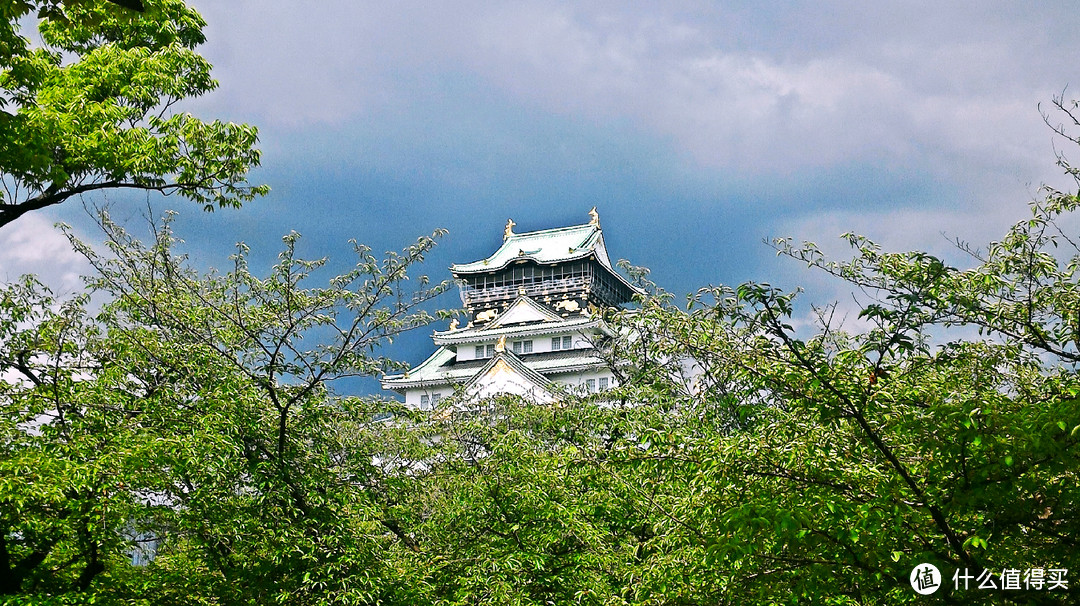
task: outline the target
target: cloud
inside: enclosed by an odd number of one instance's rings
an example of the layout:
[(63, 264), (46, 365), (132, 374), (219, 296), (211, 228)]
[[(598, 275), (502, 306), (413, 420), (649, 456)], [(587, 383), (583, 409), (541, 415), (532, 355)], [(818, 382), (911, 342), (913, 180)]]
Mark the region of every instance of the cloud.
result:
[[(653, 268), (657, 281), (683, 293), (710, 282), (768, 281), (784, 288), (807, 285), (810, 301), (851, 300), (850, 295), (794, 262), (776, 259), (760, 238), (783, 235), (816, 241), (840, 259), (851, 254), (836, 237), (847, 230), (866, 234), (891, 250), (926, 249), (944, 256), (956, 254), (945, 235), (985, 244), (1023, 216), (1040, 183), (1058, 181), (1049, 133), (1035, 108), (1070, 83), (1080, 51), (1074, 7), (1068, 4), (941, 2), (761, 2), (674, 0), (665, 3), (416, 1), (303, 3), (281, 0), (193, 1), (209, 22), (204, 53), (214, 65), (221, 89), (185, 107), (199, 115), (257, 123), (265, 155), (259, 179), (270, 183), (275, 192), (236, 211), (184, 214), (178, 224), (197, 262), (219, 266), (236, 240), (245, 240), (272, 260), (281, 234), (297, 228), (318, 257), (352, 236), (385, 251), (437, 226), (450, 227), (451, 235), (429, 259), (429, 274), (444, 279), (446, 265), (489, 255), (508, 216), (531, 229), (582, 221), (589, 207), (598, 203), (613, 254)], [(55, 261), (36, 261), (43, 272), (76, 273), (58, 248), (51, 248)], [(423, 359), (431, 343), (421, 334), (405, 357)], [(86, 221), (74, 208), (56, 212), (78, 226)], [(0, 259), (0, 277), (11, 272), (10, 243)], [(43, 222), (19, 246), (48, 230)]]
[(0, 229), (0, 281), (11, 282), (26, 274), (36, 274), (39, 279), (59, 294), (82, 291), (81, 276), (90, 274), (90, 267), (85, 258), (75, 252), (66, 237), (54, 226), (46, 213), (39, 212), (28, 214)]
[(870, 155), (893, 162), (932, 150), (956, 162), (977, 163), (993, 149), (994, 159), (1033, 168), (1030, 132), (1041, 129), (1035, 105), (1064, 84), (1056, 81), (1020, 86), (1026, 75), (1016, 61), (997, 61), (1017, 52), (1015, 39), (980, 39), (975, 32), (944, 40), (901, 22), (884, 41), (839, 47), (797, 43), (806, 31), (796, 31), (784, 49), (729, 44), (723, 22), (690, 23), (665, 15), (626, 15), (605, 19), (572, 11), (534, 7), (499, 13), (478, 28), (477, 41), (467, 59), (474, 69), (525, 100), (556, 111), (629, 119), (652, 132), (669, 137), (706, 167), (724, 167), (764, 174), (804, 167), (821, 167)]
[[(296, 3), (246, 0), (224, 6), (200, 2), (210, 24), (208, 52), (224, 85), (216, 100), (229, 114), (244, 113), (262, 123), (272, 146), (274, 129), (363, 119), (378, 122), (434, 111), (425, 100), (445, 96), (448, 75), (476, 79), (539, 118), (550, 113), (596, 122), (630, 124), (651, 136), (668, 140), (702, 170), (726, 170), (755, 175), (787, 174), (868, 159), (973, 180), (986, 171), (1008, 171), (1024, 183), (1052, 179), (1056, 173), (1048, 168), (1049, 136), (1035, 108), (1067, 84), (1078, 47), (1071, 37), (1056, 38), (1066, 9), (1032, 10), (1024, 3), (1004, 4), (993, 11), (912, 3), (873, 8), (859, 3), (794, 3), (782, 9), (732, 3), (721, 8), (685, 1), (647, 7), (605, 3), (584, 7), (568, 3), (322, 3), (317, 9)], [(449, 96), (444, 103), (468, 103), (467, 96)]]
[[(334, 190), (362, 196), (373, 173), (401, 183), (397, 214), (413, 222), (446, 224), (444, 215), (480, 206), (520, 204), (530, 189), (550, 183), (551, 192), (585, 190), (584, 172), (570, 173), (563, 162), (543, 162), (577, 131), (603, 132), (641, 148), (624, 156), (637, 164), (613, 178), (609, 166), (595, 163), (595, 181), (622, 195), (644, 171), (667, 170), (655, 178), (651, 197), (635, 202), (656, 207), (680, 196), (686, 203), (664, 211), (686, 222), (705, 205), (716, 219), (736, 205), (754, 206), (731, 231), (793, 235), (821, 241), (853, 229), (907, 248), (940, 242), (942, 229), (981, 243), (1024, 214), (1024, 204), (1041, 182), (1058, 182), (1050, 135), (1035, 107), (1068, 85), (1079, 49), (1072, 6), (1001, 2), (992, 11), (977, 3), (791, 2), (782, 6), (748, 2), (703, 3), (686, 0), (657, 4), (538, 2), (325, 2), (316, 7), (279, 0), (240, 0), (229, 4), (195, 0), (209, 21), (207, 53), (223, 88), (200, 103), (213, 115), (252, 120), (261, 125), (269, 164), (282, 157), (293, 170), (276, 188), (304, 187), (302, 162), (332, 165), (337, 173), (321, 179), (318, 216), (335, 217), (353, 200), (333, 200)], [(335, 132), (316, 146), (298, 143), (314, 131)], [(650, 156), (662, 160), (643, 169)]]

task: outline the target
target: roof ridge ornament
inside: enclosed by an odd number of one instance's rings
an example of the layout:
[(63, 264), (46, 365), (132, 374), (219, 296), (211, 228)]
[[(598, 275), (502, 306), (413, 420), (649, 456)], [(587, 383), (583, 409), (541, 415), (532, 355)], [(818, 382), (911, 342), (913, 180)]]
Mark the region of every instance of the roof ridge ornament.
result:
[(516, 224), (512, 219), (508, 219), (504, 232), (504, 241), (508, 240), (512, 236), (514, 235), (513, 228)]
[(499, 353), (505, 352), (506, 335), (502, 335), (498, 340), (495, 346), (495, 351)]
[(588, 213), (590, 217), (589, 225), (595, 226), (595, 227), (599, 228), (599, 216), (595, 206)]

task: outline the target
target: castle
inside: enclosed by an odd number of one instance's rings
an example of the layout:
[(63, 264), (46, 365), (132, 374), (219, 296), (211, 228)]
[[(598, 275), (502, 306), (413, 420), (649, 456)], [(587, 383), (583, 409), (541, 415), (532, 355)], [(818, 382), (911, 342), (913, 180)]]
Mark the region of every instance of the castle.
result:
[(406, 405), (422, 409), (434, 408), (439, 400), (462, 388), (466, 397), (480, 399), (500, 394), (515, 394), (540, 402), (550, 402), (561, 389), (593, 394), (616, 386), (612, 371), (597, 354), (596, 343), (614, 335), (600, 317), (599, 310), (628, 303), (639, 290), (618, 273), (610, 262), (595, 207), (587, 224), (514, 234), (514, 221), (507, 221), (502, 245), (486, 259), (450, 267), (457, 282), (468, 319), (463, 327), (455, 318), (447, 329), (432, 334), (437, 350), (423, 362), (405, 373), (384, 376), (382, 387), (404, 395)]

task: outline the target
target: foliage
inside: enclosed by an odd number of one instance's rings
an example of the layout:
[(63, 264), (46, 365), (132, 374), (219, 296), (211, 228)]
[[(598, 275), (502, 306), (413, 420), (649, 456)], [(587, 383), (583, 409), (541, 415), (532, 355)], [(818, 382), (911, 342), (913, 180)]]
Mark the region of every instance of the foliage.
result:
[[(832, 262), (813, 245), (776, 240), (779, 252), (844, 280), (859, 290), (858, 329), (841, 327), (831, 306), (813, 309), (811, 322), (800, 322), (797, 294), (762, 284), (703, 288), (681, 309), (640, 270), (631, 271), (648, 293), (633, 310), (610, 310), (605, 319), (619, 336), (599, 344), (618, 379), (617, 389), (584, 397), (565, 394), (546, 407), (506, 397), (482, 402), (448, 401), (432, 414), (342, 393), (336, 381), (401, 367), (379, 355), (379, 345), (434, 318), (422, 308), (450, 284), (406, 283), (434, 237), (380, 260), (357, 244), (355, 269), (313, 288), (326, 262), (303, 260), (291, 233), (275, 266), (262, 278), (249, 270), (247, 249), (240, 246), (227, 273), (200, 274), (187, 267), (167, 218), (146, 245), (104, 218), (108, 256), (75, 242), (97, 271), (92, 291), (108, 299), (99, 313), (89, 313), (87, 296), (60, 302), (31, 278), (0, 289), (0, 596), (11, 603), (297, 604), (598, 605), (991, 603), (1052, 604), (1078, 600), (1079, 585), (1053, 589), (953, 589), (952, 571), (1078, 569), (1080, 521), (1080, 315), (1080, 243), (1067, 226), (1080, 205), (1078, 195), (1048, 189), (1027, 218), (983, 251), (964, 245), (973, 266), (962, 270), (923, 252), (887, 253), (864, 237), (848, 235), (854, 258)], [(920, 598), (907, 585), (913, 566), (933, 562), (946, 576), (938, 593)], [(162, 540), (149, 566), (130, 566), (132, 547), (149, 537)]]
[[(355, 245), (356, 267), (319, 288), (308, 287), (326, 260), (308, 261), (295, 255), (297, 236), (290, 233), (274, 270), (261, 279), (248, 270), (246, 248), (240, 247), (227, 274), (198, 275), (173, 250), (175, 239), (166, 220), (156, 231), (153, 244), (145, 246), (105, 218), (113, 255), (105, 257), (76, 242), (100, 273), (94, 287), (114, 297), (95, 318), (87, 313), (84, 299), (59, 304), (31, 280), (4, 288), (0, 333), (0, 402), (4, 418), (0, 497), (2, 593), (56, 599), (96, 598), (154, 603), (354, 603), (393, 593), (398, 574), (381, 555), (391, 540), (378, 487), (382, 471), (371, 458), (389, 428), (374, 421), (388, 404), (335, 394), (332, 381), (397, 367), (372, 352), (394, 335), (432, 320), (419, 306), (449, 286), (420, 279), (413, 290), (404, 290), (409, 271), (435, 243), (432, 237), (379, 261), (367, 248)], [(160, 556), (146, 569), (131, 568), (129, 552), (136, 538), (163, 537)]]
[[(0, 10), (0, 145), (0, 227), (28, 212), (62, 202), (74, 195), (109, 188), (130, 188), (180, 194), (211, 210), (216, 207), (232, 207), (267, 191), (266, 187), (246, 184), (247, 171), (259, 164), (256, 129), (248, 125), (202, 120), (172, 108), (182, 100), (201, 96), (218, 86), (210, 75), (211, 65), (193, 50), (204, 41), (202, 17), (179, 0), (149, 2), (144, 13), (127, 10), (103, 0), (32, 1), (6, 2)], [(42, 46), (34, 46), (20, 31), (35, 10), (41, 19), (39, 29)]]
[[(293, 233), (269, 276), (255, 277), (241, 246), (228, 273), (198, 275), (177, 254), (167, 219), (146, 246), (106, 220), (111, 257), (79, 245), (98, 271), (95, 288), (113, 298), (92, 318), (83, 299), (59, 303), (31, 279), (4, 287), (0, 331), (4, 444), (0, 510), (10, 599), (63, 603), (91, 599), (150, 603), (615, 604), (884, 604), (929, 601), (1052, 603), (1075, 598), (1076, 587), (1049, 591), (951, 590), (952, 570), (1076, 568), (1080, 383), (1073, 363), (1077, 250), (1057, 227), (1078, 198), (1053, 192), (969, 269), (956, 269), (922, 253), (890, 254), (855, 236), (856, 258), (839, 264), (823, 259), (812, 245), (777, 244), (783, 252), (858, 284), (872, 300), (861, 307), (862, 332), (840, 331), (827, 308), (818, 311), (818, 329), (793, 329), (796, 296), (759, 283), (702, 290), (681, 310), (662, 291), (608, 317), (621, 336), (603, 345), (620, 380), (617, 390), (539, 408), (513, 399), (450, 403), (434, 416), (336, 393), (332, 381), (395, 367), (376, 353), (376, 345), (432, 318), (417, 307), (449, 286), (420, 284), (406, 295), (403, 280), (434, 242), (430, 238), (381, 262), (359, 245), (357, 268), (317, 289), (305, 286), (326, 268), (298, 257)], [(932, 562), (946, 573), (945, 587), (931, 598), (919, 598), (908, 588), (908, 573), (919, 562)], [(143, 568), (128, 564), (135, 539), (163, 538), (156, 560)], [(986, 337), (946, 331), (976, 325)]]
[[(679, 431), (669, 440), (651, 440), (642, 462), (655, 474), (675, 468), (690, 488), (674, 487), (670, 495), (686, 494), (672, 511), (686, 531), (682, 593), (698, 596), (690, 603), (713, 603), (701, 589), (712, 578), (730, 603), (893, 603), (926, 601), (908, 588), (908, 573), (920, 562), (935, 563), (947, 576), (938, 601), (1048, 603), (1077, 599), (1075, 582), (1066, 590), (953, 590), (952, 571), (966, 568), (972, 573), (1034, 568), (1077, 570), (1080, 492), (1076, 462), (1080, 449), (1080, 377), (1077, 373), (1080, 247), (1064, 226), (1080, 204), (1077, 195), (1048, 190), (1031, 215), (982, 252), (963, 245), (976, 261), (970, 269), (958, 269), (922, 252), (886, 253), (864, 237), (846, 235), (857, 254), (851, 261), (827, 261), (814, 245), (776, 241), (779, 251), (850, 282), (867, 298), (858, 315), (868, 329), (847, 333), (834, 324), (832, 308), (816, 309), (817, 329), (794, 330), (795, 294), (756, 283), (701, 290), (682, 311), (654, 298), (635, 311), (615, 314), (627, 335), (616, 354), (632, 363), (624, 368), (631, 400), (667, 402), (674, 415), (727, 415), (719, 431)], [(678, 381), (692, 359), (697, 380), (689, 387)]]
[[(787, 321), (792, 312), (791, 296), (762, 285), (744, 285), (737, 289), (715, 289), (699, 294), (690, 312), (648, 307), (633, 321), (661, 323), (665, 330), (650, 351), (692, 352), (701, 372), (697, 390), (682, 396), (682, 413), (720, 405), (730, 421), (720, 432), (678, 432), (673, 439), (650, 443), (646, 464), (657, 471), (675, 468), (690, 486), (674, 513), (684, 526), (697, 578), (721, 579), (724, 597), (732, 603), (898, 603), (917, 599), (907, 584), (909, 571), (920, 562), (933, 562), (950, 576), (954, 569), (1075, 568), (1077, 429), (1080, 424), (1080, 384), (1072, 367), (1051, 367), (1019, 343), (961, 340), (930, 347), (922, 318), (937, 316), (932, 310), (889, 303), (894, 291), (863, 311), (876, 327), (863, 334), (846, 334), (826, 325), (810, 338), (798, 338)], [(1059, 594), (1012, 592), (1017, 601), (1058, 603)], [(1002, 593), (974, 591), (951, 595), (966, 602), (1002, 599)], [(909, 276), (935, 271), (932, 264), (914, 264), (907, 266)], [(645, 375), (640, 388), (651, 394), (656, 384)]]
[[(983, 252), (961, 244), (972, 256), (972, 268), (959, 269), (923, 252), (886, 253), (864, 237), (846, 236), (856, 252), (851, 261), (829, 261), (811, 244), (775, 243), (780, 252), (847, 281), (860, 290), (859, 330), (843, 330), (832, 306), (812, 310), (814, 321), (796, 330), (797, 296), (762, 283), (702, 289), (683, 310), (672, 305), (670, 296), (652, 287), (639, 308), (609, 314), (621, 337), (605, 346), (621, 387), (589, 402), (566, 396), (557, 406), (538, 408), (510, 400), (465, 406), (427, 429), (435, 446), (399, 485), (399, 519), (408, 530), (427, 601), (449, 604), (722, 604), (1065, 603), (1076, 600), (1080, 589), (1070, 577), (1066, 589), (1000, 589), (953, 587), (953, 571), (1004, 573), (1032, 568), (1077, 570), (1080, 492), (1076, 462), (1080, 449), (1080, 377), (1077, 373), (1080, 246), (1066, 228), (1080, 201), (1076, 195), (1048, 189), (1031, 214)], [(935, 563), (944, 574), (943, 587), (931, 597), (917, 596), (909, 586), (910, 571), (921, 562)]]

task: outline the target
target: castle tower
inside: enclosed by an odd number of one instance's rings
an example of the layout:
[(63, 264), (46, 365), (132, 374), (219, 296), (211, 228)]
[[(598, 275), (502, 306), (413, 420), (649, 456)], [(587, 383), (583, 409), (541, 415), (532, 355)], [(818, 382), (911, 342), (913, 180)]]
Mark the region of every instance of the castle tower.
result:
[(506, 392), (548, 402), (560, 387), (583, 392), (598, 392), (614, 387), (615, 378), (596, 353), (594, 343), (612, 334), (597, 312), (629, 302), (637, 290), (612, 267), (606, 248), (595, 207), (588, 224), (515, 234), (512, 219), (505, 227), (503, 245), (485, 260), (451, 266), (468, 319), (463, 327), (454, 319), (447, 330), (434, 332), (433, 339), (438, 348), (427, 360), (403, 374), (384, 376), (382, 386), (405, 396), (406, 405), (429, 409), (461, 385), (469, 397), (482, 398)]

